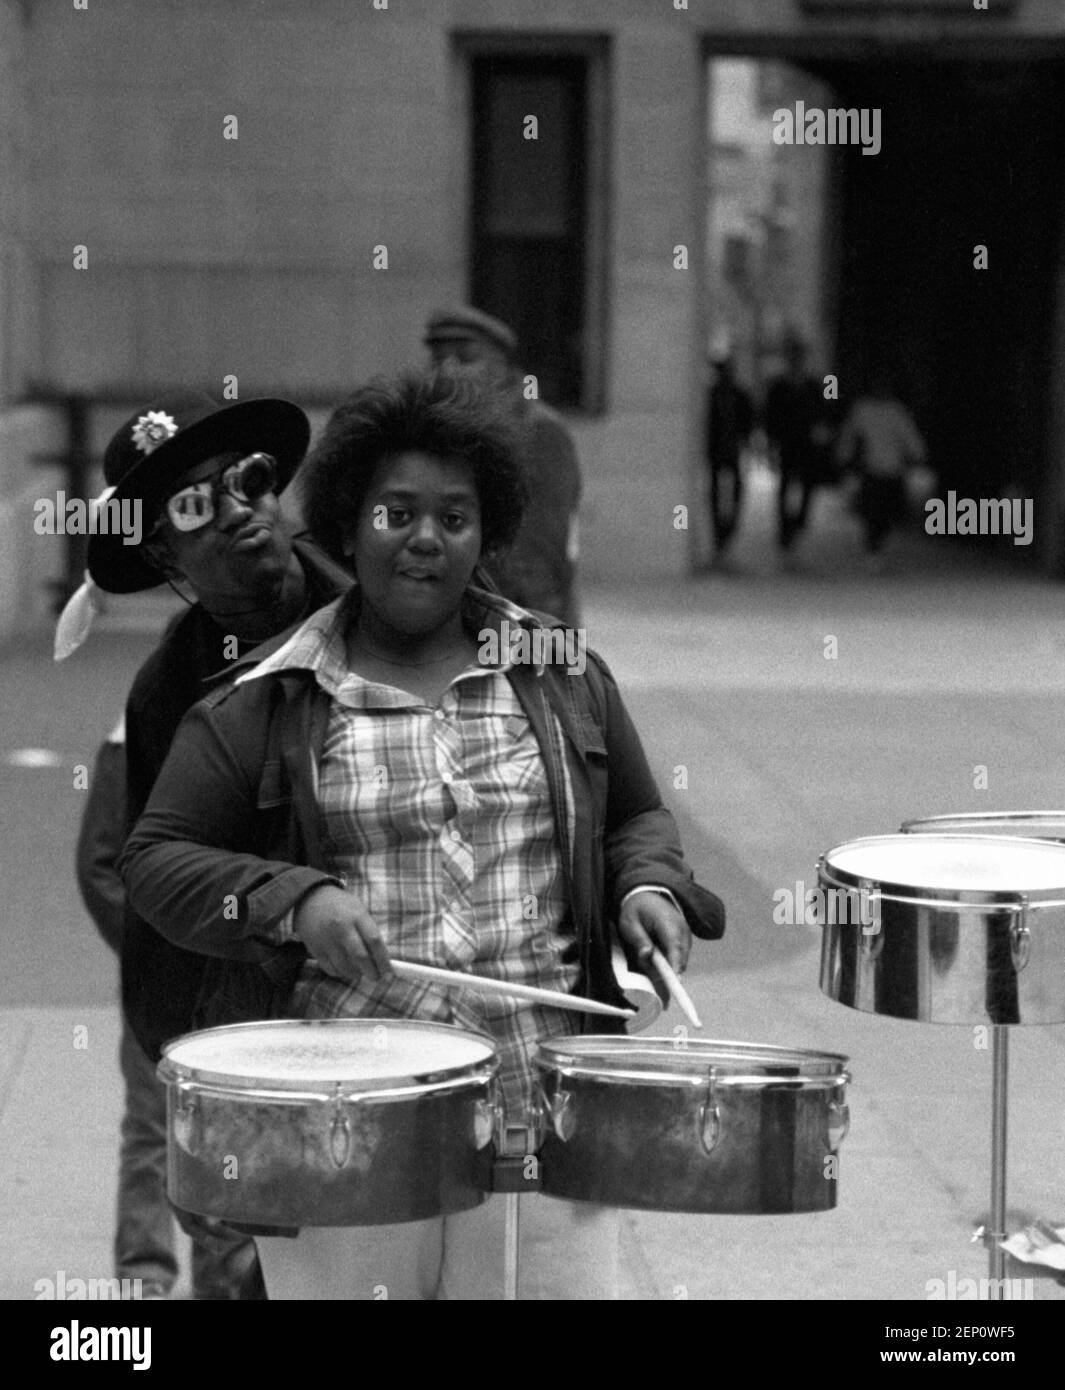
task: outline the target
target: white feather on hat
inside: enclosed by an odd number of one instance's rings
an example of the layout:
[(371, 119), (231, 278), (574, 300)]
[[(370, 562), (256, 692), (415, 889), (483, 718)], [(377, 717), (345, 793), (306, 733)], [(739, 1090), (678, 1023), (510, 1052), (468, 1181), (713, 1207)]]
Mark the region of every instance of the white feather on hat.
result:
[[(103, 591), (96, 584), (86, 569), (83, 582), (67, 602), (58, 618), (54, 638), (54, 660), (58, 662), (66, 659), (83, 644), (89, 635), (96, 616), (104, 611)], [(108, 500), (116, 489), (110, 485), (90, 503), (90, 510), (97, 511)]]

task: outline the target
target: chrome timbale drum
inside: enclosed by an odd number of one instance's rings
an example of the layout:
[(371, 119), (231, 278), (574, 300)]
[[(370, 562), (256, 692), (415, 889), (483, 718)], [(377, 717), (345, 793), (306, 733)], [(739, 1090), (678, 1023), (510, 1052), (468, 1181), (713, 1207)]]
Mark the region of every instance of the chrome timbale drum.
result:
[(419, 1220), (476, 1207), (490, 1184), (496, 1059), (491, 1039), (444, 1025), (387, 1019), (251, 1022), (188, 1034), (166, 1045), (159, 1072), (168, 1094), (168, 1195), (177, 1206), (198, 1214), (267, 1226), (360, 1226)]
[(900, 828), (903, 833), (950, 833), (1046, 839), (1065, 843), (1065, 810), (1048, 811), (1018, 811), (961, 813), (939, 815), (908, 820)]
[(539, 1045), (536, 1062), (540, 1082), (543, 1134), (540, 1156), (543, 1192), (556, 1197), (659, 1211), (744, 1214), (813, 1212), (836, 1206), (839, 1147), (848, 1127), (846, 1057), (770, 1046), (671, 1038), (594, 1035), (552, 1039)]
[(831, 998), (861, 1011), (917, 1021), (969, 1024), (1065, 1023), (1065, 845), (1046, 839), (931, 832), (862, 838), (832, 849), (818, 864), (823, 916), (821, 987)]

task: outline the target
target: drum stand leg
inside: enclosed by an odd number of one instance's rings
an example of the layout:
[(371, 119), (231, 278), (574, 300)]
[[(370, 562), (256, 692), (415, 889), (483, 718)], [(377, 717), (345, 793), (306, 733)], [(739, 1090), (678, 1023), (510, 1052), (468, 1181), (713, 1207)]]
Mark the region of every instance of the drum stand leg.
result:
[(507, 1191), (504, 1195), (505, 1208), (504, 1249), (504, 1288), (503, 1297), (505, 1301), (518, 1301), (519, 1260), (520, 1256), (520, 1193)]
[[(533, 1158), (537, 1145), (537, 1130), (531, 1126), (506, 1126), (501, 1133), (492, 1172), (492, 1191), (504, 1196), (504, 1301), (517, 1301), (519, 1296), (520, 1227), (520, 1202), (522, 1193), (539, 1190), (539, 1163)], [(533, 1162), (530, 1172), (530, 1158)]]
[(1005, 1267), (1005, 1254), (1000, 1244), (1006, 1237), (1007, 1138), (1008, 1128), (1008, 1065), (1009, 1031), (1007, 1025), (992, 1025), (992, 1142), (990, 1230), (987, 1235), (990, 1285), (989, 1299), (1003, 1298), (1003, 1283)]

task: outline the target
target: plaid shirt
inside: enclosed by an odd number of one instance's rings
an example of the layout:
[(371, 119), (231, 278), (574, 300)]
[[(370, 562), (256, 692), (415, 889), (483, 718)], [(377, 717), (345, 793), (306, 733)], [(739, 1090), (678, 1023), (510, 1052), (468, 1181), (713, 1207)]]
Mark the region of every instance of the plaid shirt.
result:
[[(325, 867), (361, 895), (393, 957), (571, 993), (579, 976), (578, 962), (562, 958), (573, 940), (560, 930), (568, 909), (561, 858), (542, 752), (506, 675), (509, 659), (493, 667), (474, 663), (453, 680), (434, 709), (400, 688), (363, 679), (347, 669), (345, 643), (350, 600), (340, 600), (311, 617), (282, 648), (243, 679), (290, 669), (309, 669), (331, 700), (329, 722), (316, 780)], [(504, 1107), (508, 1123), (523, 1124), (532, 1089), (532, 1058), (538, 1038), (577, 1031), (580, 1015), (515, 1000), (389, 978), (346, 982), (324, 973), (312, 959), (302, 970), (292, 1002), (294, 1012), (307, 1017), (401, 1017), (440, 1021), (489, 1032), (496, 1042)], [(499, 596), (471, 586), (472, 596), (516, 623), (529, 615)], [(565, 757), (558, 757), (565, 774), (566, 815), (573, 826), (573, 799)], [(561, 748), (561, 730), (554, 719), (553, 736)]]

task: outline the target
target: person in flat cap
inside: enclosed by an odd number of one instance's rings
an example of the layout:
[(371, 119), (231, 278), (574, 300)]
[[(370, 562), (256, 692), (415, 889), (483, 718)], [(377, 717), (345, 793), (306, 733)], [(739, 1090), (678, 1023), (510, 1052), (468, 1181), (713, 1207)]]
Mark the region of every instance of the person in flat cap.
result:
[(581, 476), (574, 441), (558, 413), (540, 401), (527, 399), (519, 363), (517, 337), (508, 325), (477, 308), (464, 306), (435, 310), (426, 323), (425, 340), (434, 366), (443, 371), (466, 376), (502, 393), (509, 407), (530, 502), (518, 535), (507, 553), (493, 560), (487, 572), (505, 596), (521, 606), (548, 613), (574, 629), (579, 626), (579, 607), (576, 594), (576, 569)]
[[(59, 620), (56, 656), (61, 660), (87, 638), (99, 591), (121, 595), (170, 583), (191, 606), (171, 624), (133, 682), (122, 724), (101, 749), (78, 845), (78, 883), (101, 932), (121, 953), (123, 1016), (120, 1062), (127, 1093), (121, 1141), (115, 1259), (118, 1278), (141, 1278), (145, 1297), (167, 1297), (177, 1277), (170, 1209), (166, 1201), (166, 1096), (154, 1070), (164, 1041), (189, 1030), (204, 977), (204, 958), (171, 945), (131, 910), (114, 867), (129, 829), (140, 816), (186, 710), (227, 677), (237, 659), (287, 630), (350, 587), (350, 576), (282, 518), (279, 499), (306, 450), (311, 427), (302, 410), (288, 400), (264, 399), (221, 405), (205, 394), (181, 393), (163, 396), (132, 415), (111, 438), (104, 455), (105, 499), (127, 504), (138, 510), (137, 544), (118, 532), (90, 535), (87, 580)], [(192, 1240), (193, 1297), (213, 1299), (264, 1298), (253, 1240), (217, 1222), (177, 1213)]]

